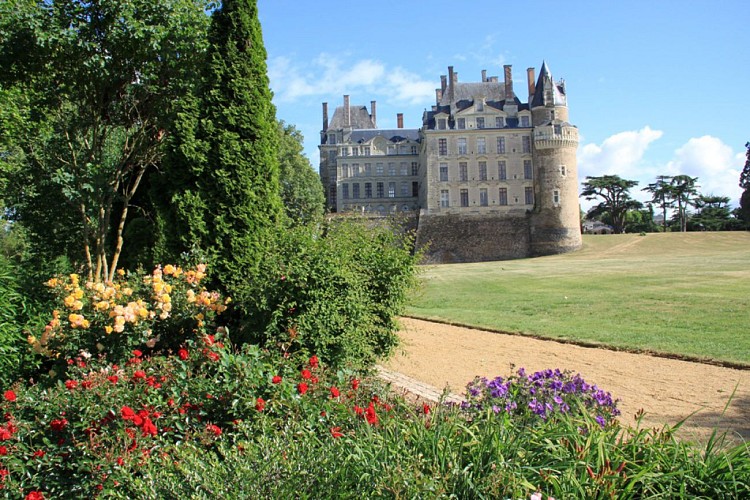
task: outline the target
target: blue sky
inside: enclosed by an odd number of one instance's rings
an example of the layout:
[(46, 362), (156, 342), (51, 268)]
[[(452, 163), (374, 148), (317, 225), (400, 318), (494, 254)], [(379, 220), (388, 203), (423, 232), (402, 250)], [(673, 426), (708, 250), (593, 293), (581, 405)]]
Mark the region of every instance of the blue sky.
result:
[(350, 94), (352, 104), (371, 106), (369, 101), (376, 100), (378, 128), (396, 128), (396, 113), (403, 113), (405, 128), (420, 128), (422, 112), (433, 105), (440, 78), (453, 65), (460, 82), (480, 81), (482, 70), (503, 80), (503, 64), (512, 64), (515, 91), (525, 101), (526, 69), (547, 62), (555, 79), (565, 78), (571, 122), (578, 126), (581, 137), (578, 154), (578, 177), (614, 174), (641, 182), (631, 194), (645, 201), (649, 196), (639, 191), (659, 175), (687, 174), (698, 178), (701, 193), (729, 196), (736, 207), (741, 192), (737, 182), (745, 161), (745, 143), (750, 140), (748, 113), (750, 109), (750, 5), (744, 0), (672, 0), (584, 1), (414, 0), (357, 2), (343, 1), (259, 0), (259, 10), (268, 57), (269, 75), (279, 118), (296, 126), (305, 136), (305, 152), (317, 171), (319, 135), (322, 125), (322, 102), (328, 102), (330, 112), (343, 102), (343, 94)]

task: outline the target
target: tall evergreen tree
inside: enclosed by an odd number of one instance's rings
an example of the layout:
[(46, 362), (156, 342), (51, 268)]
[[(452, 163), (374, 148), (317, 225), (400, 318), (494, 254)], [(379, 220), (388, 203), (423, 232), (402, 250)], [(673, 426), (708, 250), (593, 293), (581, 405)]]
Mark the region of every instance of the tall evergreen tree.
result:
[(157, 256), (165, 256), (196, 247), (209, 258), (218, 285), (241, 305), (251, 292), (252, 279), (284, 211), (279, 192), (278, 139), (277, 124), (266, 70), (266, 54), (255, 0), (228, 0), (213, 14), (209, 35), (209, 48), (202, 88), (195, 99), (184, 98), (182, 114), (175, 127), (177, 140), (165, 166), (164, 179), (173, 184), (172, 192), (159, 192), (163, 206), (170, 207), (162, 216), (162, 229), (167, 232)]

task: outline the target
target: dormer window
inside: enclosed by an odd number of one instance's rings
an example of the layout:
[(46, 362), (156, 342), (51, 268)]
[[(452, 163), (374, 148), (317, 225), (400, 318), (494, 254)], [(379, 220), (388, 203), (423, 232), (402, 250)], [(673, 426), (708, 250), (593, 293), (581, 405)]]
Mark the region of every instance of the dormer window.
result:
[(439, 118), (441, 119), (438, 119), (438, 128), (439, 130), (443, 130), (447, 129), (447, 119), (443, 118)]
[(496, 128), (504, 128), (505, 124), (504, 123), (504, 118), (502, 117), (496, 117), (495, 120), (495, 124)]
[(528, 116), (521, 116), (520, 119), (520, 126), (523, 127), (530, 127), (530, 121)]
[(336, 135), (334, 134), (329, 134), (328, 139), (328, 143), (332, 145), (335, 145), (336, 143)]
[(483, 112), (484, 110), (484, 102), (483, 100), (479, 100), (476, 104), (476, 111), (479, 112)]
[(466, 129), (466, 122), (465, 118), (458, 118), (457, 121), (457, 128), (460, 129)]
[(476, 128), (479, 129), (484, 129), (485, 127), (485, 119), (482, 117), (477, 117), (476, 120)]

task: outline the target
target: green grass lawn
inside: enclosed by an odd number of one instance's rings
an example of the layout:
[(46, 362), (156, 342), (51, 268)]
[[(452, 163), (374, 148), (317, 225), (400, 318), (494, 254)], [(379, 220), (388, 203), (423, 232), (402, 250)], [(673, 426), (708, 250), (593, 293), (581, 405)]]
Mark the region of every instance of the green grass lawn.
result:
[(422, 273), (423, 287), (415, 295), (407, 311), (409, 315), (503, 331), (611, 345), (616, 347), (690, 356), (750, 365), (750, 232), (724, 232), (720, 233), (675, 233), (639, 235), (586, 235), (582, 251), (540, 258), (482, 263), (425, 266)]

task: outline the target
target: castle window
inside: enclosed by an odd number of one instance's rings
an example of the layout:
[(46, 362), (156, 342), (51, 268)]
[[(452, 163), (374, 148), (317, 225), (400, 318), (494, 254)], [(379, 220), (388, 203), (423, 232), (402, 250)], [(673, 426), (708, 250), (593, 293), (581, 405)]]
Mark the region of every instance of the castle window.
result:
[(418, 197), (419, 195), (419, 183), (416, 181), (412, 181), (412, 196), (414, 197)]
[(476, 103), (476, 111), (479, 112), (485, 111), (484, 110), (484, 104), (483, 100), (478, 100)]
[(371, 176), (372, 174), (372, 172), (371, 163), (365, 163), (364, 166), (364, 175), (367, 176)]
[(404, 176), (408, 175), (409, 170), (408, 169), (408, 164), (405, 162), (401, 162), (400, 165), (400, 175)]
[(417, 176), (419, 172), (418, 169), (418, 162), (411, 162), (411, 175), (413, 176)]
[(497, 153), (503, 154), (506, 152), (505, 137), (498, 137), (497, 140)]
[(560, 174), (562, 177), (566, 177), (567, 174), (565, 165), (560, 165), (559, 168)]
[(498, 162), (498, 178), (501, 180), (506, 180), (507, 178), (507, 173), (506, 162), (505, 160), (501, 160), (499, 161)]
[(469, 205), (468, 189), (461, 189), (460, 192), (460, 206), (463, 207), (468, 207)]
[(365, 198), (372, 198), (372, 183), (368, 182), (366, 183), (365, 184)]
[(486, 139), (483, 137), (479, 137), (481, 138), (477, 138), (477, 154), (486, 154)]
[(524, 179), (528, 179), (526, 180), (532, 179), (533, 175), (532, 164), (531, 160), (524, 160)]
[(370, 146), (365, 146), (364, 149), (364, 155), (366, 156), (370, 156), (371, 154), (371, 150)]
[(466, 155), (467, 153), (467, 142), (466, 138), (458, 138), (457, 140), (458, 152), (459, 155)]
[(377, 190), (376, 193), (377, 198), (383, 198), (384, 196), (384, 183), (382, 182), (377, 182), (376, 187)]
[(496, 117), (495, 120), (495, 124), (496, 128), (504, 128), (504, 118), (502, 117)]
[(555, 125), (554, 126), (554, 134), (558, 135), (562, 135), (562, 126), (558, 124), (557, 124)]
[(476, 128), (479, 129), (484, 129), (485, 127), (485, 119), (482, 117), (477, 117), (476, 120)]
[(331, 163), (335, 162), (336, 158), (336, 151), (334, 150), (329, 150), (328, 153), (328, 161)]
[(523, 127), (530, 127), (530, 121), (528, 116), (521, 116), (520, 119), (520, 126)]
[(328, 137), (328, 143), (331, 145), (335, 145), (336, 143), (336, 135), (334, 134), (329, 134)]
[(488, 190), (485, 188), (480, 188), (479, 192), (480, 198), (480, 206), (488, 206)]
[(508, 197), (507, 188), (499, 188), (499, 199), (498, 201), (499, 205), (508, 205)]
[(349, 199), (349, 185), (347, 184), (342, 184), (342, 195), (343, 199)]
[(358, 177), (359, 175), (360, 177), (360, 168), (358, 163), (354, 163), (353, 165), (352, 163), (352, 176)]
[(347, 157), (345, 156), (349, 156), (349, 148), (347, 147), (342, 147), (341, 150), (341, 155), (339, 156)]
[(347, 178), (348, 176), (348, 164), (342, 164), (341, 169), (341, 178)]
[(352, 198), (355, 199), (359, 199), (360, 197), (360, 184), (355, 182), (352, 186)]
[(417, 147), (418, 146), (411, 146), (410, 149), (412, 155), (414, 155), (418, 154)]
[(468, 166), (467, 162), (459, 162), (459, 180), (463, 182), (469, 181), (468, 180)]
[(377, 163), (376, 164), (376, 175), (381, 176), (384, 174), (384, 167), (383, 163), (379, 162)]
[(525, 135), (522, 139), (523, 153), (531, 153), (530, 137)]
[(387, 154), (389, 155), (393, 155), (397, 154), (397, 150), (396, 146), (392, 145), (388, 145), (387, 148)]
[(465, 118), (458, 118), (457, 121), (457, 128), (460, 129), (465, 129), (466, 127), (466, 122)]
[(448, 164), (446, 163), (440, 163), (439, 168), (439, 180), (444, 182), (449, 180), (448, 179)]
[(405, 182), (401, 182), (400, 187), (400, 196), (403, 197), (408, 197), (410, 192), (409, 187), (409, 183)]
[(396, 183), (394, 182), (389, 182), (388, 185), (388, 197), (393, 199), (396, 195)]
[(447, 119), (443, 118), (439, 118), (441, 119), (438, 119), (438, 128), (439, 130), (443, 130), (447, 129)]
[(483, 181), (487, 181), (487, 162), (485, 161), (480, 161), (478, 162), (479, 172), (479, 179)]
[(533, 189), (532, 187), (525, 187), (525, 204), (528, 205), (534, 205)]
[(396, 174), (396, 166), (395, 162), (389, 162), (388, 165), (388, 175), (391, 176), (395, 176)]
[(557, 207), (558, 206), (560, 205), (560, 191), (558, 190), (554, 190), (552, 196), (553, 205)]
[(438, 140), (438, 154), (442, 156), (444, 156), (448, 154), (447, 143), (447, 139), (443, 138), (439, 139)]
[(352, 155), (355, 156), (359, 156), (359, 148), (357, 147), (352, 147)]
[(446, 208), (450, 206), (449, 201), (449, 190), (441, 190), (440, 193), (440, 206)]

